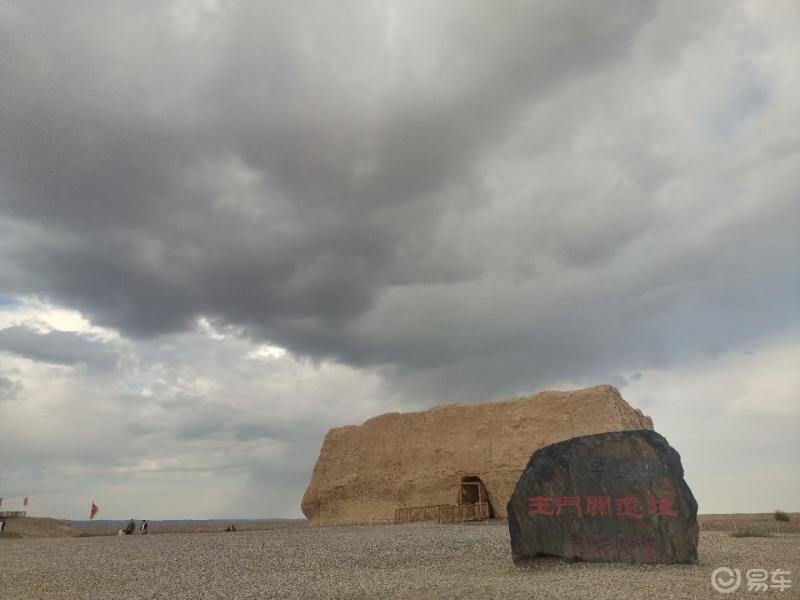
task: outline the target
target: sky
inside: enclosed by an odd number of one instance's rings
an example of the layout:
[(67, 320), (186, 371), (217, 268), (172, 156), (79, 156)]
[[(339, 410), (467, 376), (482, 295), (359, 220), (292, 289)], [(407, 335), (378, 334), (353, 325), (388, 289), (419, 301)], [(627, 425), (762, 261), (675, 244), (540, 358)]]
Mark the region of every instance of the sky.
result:
[(654, 420), (655, 427), (679, 452), (702, 513), (800, 511), (800, 26), (797, 2), (639, 0), (494, 2), (477, 0), (297, 2), (163, 0), (148, 2), (0, 0), (0, 495), (9, 510), (31, 497), (30, 514), (85, 519), (94, 500), (105, 518), (300, 517), (299, 504), (327, 430), (381, 414), (609, 383)]

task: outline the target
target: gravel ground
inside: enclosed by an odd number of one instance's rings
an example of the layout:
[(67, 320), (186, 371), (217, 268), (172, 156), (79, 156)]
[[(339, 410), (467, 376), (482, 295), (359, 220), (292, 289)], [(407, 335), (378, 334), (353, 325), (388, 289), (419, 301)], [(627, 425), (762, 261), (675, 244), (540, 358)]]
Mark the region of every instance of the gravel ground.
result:
[[(710, 587), (710, 573), (717, 567), (781, 569), (791, 570), (795, 579), (800, 573), (800, 535), (785, 535), (768, 538), (733, 538), (723, 532), (702, 532), (700, 549), (701, 561), (698, 566), (639, 566), (566, 563), (544, 558), (529, 568), (515, 567), (511, 561), (507, 529), (502, 525), (410, 525), (291, 529), (232, 533), (167, 534), (146, 536), (0, 540), (0, 599), (122, 599), (383, 598), (585, 598), (594, 600), (636, 598), (717, 598), (750, 596), (744, 591), (722, 596)], [(800, 598), (800, 580), (787, 592), (753, 593), (757, 597)]]

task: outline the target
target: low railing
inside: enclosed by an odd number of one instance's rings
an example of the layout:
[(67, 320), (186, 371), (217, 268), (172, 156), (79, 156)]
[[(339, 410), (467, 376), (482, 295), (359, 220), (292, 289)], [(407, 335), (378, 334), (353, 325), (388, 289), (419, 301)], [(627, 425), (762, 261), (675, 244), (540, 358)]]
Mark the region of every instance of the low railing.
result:
[(417, 507), (396, 508), (395, 513), (395, 523), (405, 523), (425, 521), (436, 521), (440, 523), (484, 520), (490, 518), (489, 503), (474, 503), (476, 504), (450, 505), (446, 504)]
[(451, 508), (451, 505), (433, 505), (429, 506), (396, 508), (395, 512), (395, 523), (404, 523), (424, 521), (439, 521), (442, 511)]
[(452, 522), (475, 521), (490, 519), (489, 503), (475, 503), (473, 504), (454, 505), (448, 506), (449, 510), (443, 510), (440, 515), (439, 522)]
[(0, 518), (21, 518), (26, 516), (26, 511), (0, 511)]

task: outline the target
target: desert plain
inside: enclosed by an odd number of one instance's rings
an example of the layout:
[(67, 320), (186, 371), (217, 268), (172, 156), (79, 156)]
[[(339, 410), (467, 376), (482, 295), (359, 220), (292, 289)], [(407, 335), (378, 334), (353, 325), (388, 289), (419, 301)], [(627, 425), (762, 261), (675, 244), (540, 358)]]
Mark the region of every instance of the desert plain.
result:
[[(748, 592), (745, 584), (734, 594), (720, 594), (711, 587), (711, 572), (722, 565), (744, 571), (755, 568), (791, 570), (793, 580), (800, 572), (800, 517), (794, 514), (790, 523), (777, 523), (768, 515), (708, 515), (701, 517), (700, 562), (696, 565), (640, 565), (568, 563), (544, 557), (523, 568), (512, 564), (506, 523), (495, 521), (478, 524), (424, 524), (310, 527), (291, 525), (250, 525), (232, 534), (213, 529), (174, 528), (142, 536), (89, 535), (91, 530), (63, 531), (61, 537), (27, 537), (0, 539), (0, 599), (141, 599), (384, 598), (566, 598), (608, 600), (651, 598), (716, 598), (757, 597), (800, 598), (800, 581), (785, 591)], [(734, 531), (759, 533), (770, 537), (733, 537)]]

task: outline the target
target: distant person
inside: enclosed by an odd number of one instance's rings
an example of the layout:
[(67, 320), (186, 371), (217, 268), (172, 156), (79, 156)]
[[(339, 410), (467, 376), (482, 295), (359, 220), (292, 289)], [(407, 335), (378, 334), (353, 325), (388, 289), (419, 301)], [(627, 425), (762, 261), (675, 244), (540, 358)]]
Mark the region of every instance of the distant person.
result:
[(148, 526), (146, 520), (143, 520), (140, 527), (140, 532), (142, 535), (147, 534)]
[(134, 519), (131, 518), (124, 529), (125, 536), (126, 535), (131, 535), (134, 533), (136, 526)]
[(4, 529), (5, 525), (5, 519), (0, 519), (0, 532), (1, 534)]

